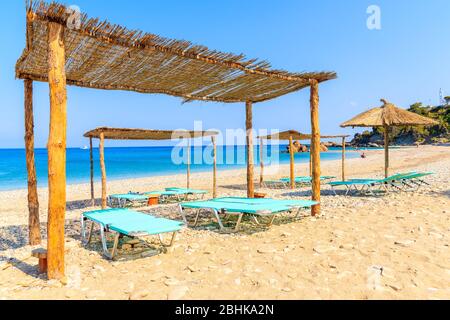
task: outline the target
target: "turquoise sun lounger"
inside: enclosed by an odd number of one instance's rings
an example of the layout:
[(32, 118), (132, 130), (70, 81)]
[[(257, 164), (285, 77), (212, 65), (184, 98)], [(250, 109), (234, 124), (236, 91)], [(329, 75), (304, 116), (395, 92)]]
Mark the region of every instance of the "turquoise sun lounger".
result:
[(154, 196), (158, 196), (161, 200), (161, 202), (167, 201), (172, 198), (179, 202), (186, 199), (186, 197), (190, 195), (203, 196), (209, 192), (202, 190), (189, 189), (183, 188), (167, 188), (166, 190), (156, 191), (141, 193), (136, 193), (132, 192), (125, 194), (120, 194), (110, 195), (108, 198), (108, 202), (110, 207), (116, 206), (120, 208), (123, 208), (130, 204), (147, 204), (150, 197)]
[[(103, 250), (103, 254), (110, 259), (114, 259), (117, 251), (118, 241), (121, 236), (127, 236), (133, 238), (137, 238), (158, 235), (163, 251), (172, 246), (175, 240), (176, 233), (183, 228), (183, 223), (181, 222), (155, 217), (135, 211), (126, 209), (110, 209), (87, 212), (83, 213), (81, 219), (81, 227), (82, 241), (87, 246), (91, 241), (94, 225), (99, 225)], [(106, 233), (115, 233), (113, 248), (110, 251), (107, 246)], [(172, 233), (170, 242), (167, 246), (163, 242), (162, 235), (167, 233)], [(88, 236), (86, 238), (86, 224), (89, 220), (91, 224)]]
[(110, 207), (112, 207), (116, 205), (120, 208), (123, 208), (130, 204), (136, 203), (143, 204), (148, 202), (149, 197), (144, 195), (133, 193), (130, 193), (126, 194), (117, 194), (108, 196), (108, 203)]
[(194, 226), (197, 225), (201, 210), (211, 211), (218, 223), (221, 230), (226, 230), (220, 217), (220, 214), (229, 215), (238, 215), (238, 220), (236, 224), (235, 230), (238, 231), (240, 227), (241, 222), (244, 215), (249, 215), (259, 224), (257, 217), (272, 217), (268, 225), (271, 226), (277, 214), (284, 212), (288, 212), (296, 210), (299, 211), (304, 208), (309, 208), (314, 205), (318, 204), (318, 202), (303, 200), (285, 200), (263, 199), (235, 198), (229, 197), (227, 198), (220, 198), (212, 200), (182, 203), (179, 206), (180, 213), (186, 225), (189, 225), (185, 210), (190, 209), (197, 210)]
[(355, 191), (356, 193), (364, 195), (367, 194), (375, 195), (373, 188), (377, 188), (385, 193), (389, 191), (389, 187), (400, 191), (404, 190), (404, 186), (410, 186), (406, 181), (417, 175), (414, 173), (404, 173), (402, 174), (396, 174), (384, 179), (351, 179), (347, 181), (337, 181), (328, 183), (332, 188), (334, 193), (337, 194), (335, 188), (336, 187), (345, 186), (347, 189), (345, 195), (348, 195), (351, 191)]

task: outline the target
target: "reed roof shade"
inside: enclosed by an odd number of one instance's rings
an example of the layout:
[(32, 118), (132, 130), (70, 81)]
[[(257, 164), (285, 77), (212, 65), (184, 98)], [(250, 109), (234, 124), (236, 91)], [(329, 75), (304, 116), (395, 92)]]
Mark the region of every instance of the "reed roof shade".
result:
[(407, 126), (425, 125), (426, 126), (435, 125), (439, 124), (437, 121), (397, 107), (393, 104), (381, 98), (382, 105), (381, 107), (375, 108), (360, 114), (350, 120), (343, 123), (340, 127), (374, 127)]
[(114, 128), (102, 127), (90, 131), (84, 134), (84, 137), (89, 138), (95, 138), (99, 139), (101, 134), (103, 133), (105, 139), (112, 140), (160, 140), (185, 139), (206, 137), (215, 136), (219, 134), (218, 132), (214, 131), (202, 131), (168, 130), (150, 130), (140, 129), (118, 128)]
[[(292, 136), (292, 139), (297, 140), (309, 140), (313, 139), (311, 134), (306, 134), (293, 130), (290, 130), (282, 132), (271, 135), (258, 137), (259, 139), (270, 140), (289, 140)], [(348, 135), (323, 135), (322, 134), (321, 139), (329, 139), (342, 138), (346, 138), (350, 136)]]
[[(67, 84), (91, 88), (114, 90), (124, 90), (145, 93), (161, 93), (184, 98), (185, 101), (198, 100), (225, 102), (259, 102), (275, 98), (310, 86), (312, 79), (321, 82), (337, 78), (335, 72), (291, 73), (280, 70), (272, 70), (268, 62), (245, 58), (245, 56), (219, 52), (185, 41), (181, 41), (164, 38), (153, 34), (129, 30), (123, 27), (94, 19), (89, 19), (84, 13), (81, 17), (81, 26), (77, 29), (66, 27), (64, 38), (66, 53), (66, 68)], [(47, 51), (47, 30), (49, 21), (67, 25), (70, 11), (63, 5), (55, 3), (29, 2), (27, 8), (28, 12), (27, 16), (28, 46), (16, 64), (16, 76), (21, 79), (28, 79), (48, 82)]]

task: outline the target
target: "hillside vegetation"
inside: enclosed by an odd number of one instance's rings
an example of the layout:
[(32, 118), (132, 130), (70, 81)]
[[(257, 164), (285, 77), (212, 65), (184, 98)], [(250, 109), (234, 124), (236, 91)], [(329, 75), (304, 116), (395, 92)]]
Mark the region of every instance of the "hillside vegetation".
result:
[[(391, 140), (390, 144), (401, 145), (430, 144), (437, 143), (446, 143), (450, 142), (450, 104), (439, 106), (425, 106), (420, 102), (413, 104), (412, 106), (407, 110), (436, 120), (441, 124), (435, 126), (429, 127), (418, 126), (414, 127), (392, 127), (390, 135)], [(383, 136), (384, 132), (384, 128), (372, 128), (374, 129), (365, 131), (361, 134), (356, 134), (355, 137), (351, 143), (356, 146), (380, 146), (384, 145), (384, 140)], [(449, 97), (447, 97), (447, 101), (450, 101)]]

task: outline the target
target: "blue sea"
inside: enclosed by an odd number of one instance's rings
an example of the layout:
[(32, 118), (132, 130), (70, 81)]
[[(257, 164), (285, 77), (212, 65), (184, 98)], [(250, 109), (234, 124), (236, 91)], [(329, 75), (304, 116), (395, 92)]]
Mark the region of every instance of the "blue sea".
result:
[[(184, 161), (172, 161), (173, 147), (129, 147), (125, 148), (105, 148), (106, 167), (108, 180), (115, 180), (129, 178), (168, 175), (185, 173), (187, 157), (182, 151), (177, 153)], [(24, 149), (0, 149), (0, 190), (10, 190), (27, 188), (27, 175)], [(67, 149), (67, 180), (68, 184), (88, 183), (90, 178), (89, 150), (77, 148)], [(245, 146), (229, 146), (227, 147), (218, 147), (217, 151), (218, 165), (218, 171), (245, 167)], [(192, 172), (212, 171), (212, 157), (202, 157), (203, 154), (211, 155), (211, 148), (203, 147), (194, 147), (191, 152)], [(287, 146), (265, 146), (264, 162), (268, 165), (278, 162), (282, 164), (289, 163), (289, 154), (280, 151), (285, 150)], [(47, 186), (47, 149), (36, 149), (35, 154), (38, 186)], [(331, 148), (330, 152), (322, 153), (322, 161), (341, 159), (341, 150), (337, 148)], [(99, 156), (98, 149), (94, 149), (95, 177), (98, 182), (100, 178)], [(302, 153), (295, 156), (296, 163), (309, 163), (309, 153)], [(259, 148), (255, 146), (255, 163), (259, 165)], [(358, 157), (359, 153), (349, 150), (347, 158)]]

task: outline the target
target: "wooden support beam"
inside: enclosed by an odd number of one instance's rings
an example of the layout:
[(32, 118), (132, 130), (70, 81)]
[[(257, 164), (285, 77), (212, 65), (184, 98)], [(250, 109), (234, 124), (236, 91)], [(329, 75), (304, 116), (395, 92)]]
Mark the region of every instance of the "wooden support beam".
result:
[(264, 142), (263, 138), (260, 138), (260, 188), (263, 188), (264, 180), (264, 146)]
[(65, 230), (66, 188), (66, 149), (67, 103), (65, 60), (64, 29), (62, 25), (51, 22), (48, 25), (48, 77), (50, 93), (50, 125), (48, 145), (48, 181), (49, 197), (48, 220), (48, 278), (62, 280), (65, 276), (65, 266), (64, 262)]
[[(320, 176), (321, 178), (320, 155), (320, 141), (321, 137), (320, 133), (319, 114), (319, 84), (315, 79), (310, 81), (311, 84), (310, 89), (311, 89), (310, 96), (311, 121), (312, 135), (311, 146), (312, 168), (312, 200), (315, 201), (320, 202), (321, 196), (321, 183)], [(316, 216), (320, 214), (320, 204), (312, 207), (312, 215)]]
[(100, 135), (100, 142), (99, 146), (100, 158), (101, 173), (102, 179), (101, 177), (102, 187), (102, 209), (106, 209), (107, 207), (107, 183), (106, 179), (107, 179), (106, 175), (105, 154), (104, 150), (105, 140), (103, 131)]
[(33, 246), (41, 244), (40, 224), (39, 207), (39, 203), (37, 189), (37, 185), (34, 148), (34, 127), (33, 104), (33, 80), (24, 80), (24, 96), (25, 118), (25, 142), (26, 162), (28, 178), (28, 198), (29, 220), (29, 244)]
[(309, 176), (312, 177), (312, 156), (311, 147), (310, 145), (309, 160)]
[(385, 178), (389, 177), (389, 128), (390, 127), (386, 126), (384, 128), (384, 139), (385, 157)]
[(290, 187), (291, 189), (295, 189), (295, 175), (294, 164), (295, 158), (294, 151), (293, 138), (294, 137), (290, 136), (289, 140), (289, 144), (290, 162)]
[(213, 136), (211, 138), (213, 145), (213, 198), (217, 198), (217, 151), (216, 138), (217, 137)]
[(252, 102), (248, 101), (246, 103), (246, 130), (247, 140), (246, 138), (247, 144), (247, 198), (254, 198), (254, 159), (253, 136), (253, 121), (252, 106)]
[(346, 139), (344, 136), (342, 139), (342, 181), (346, 181), (345, 163), (346, 157)]
[(191, 147), (190, 142), (188, 139), (187, 146), (187, 150), (186, 148), (187, 154), (187, 187), (188, 189), (190, 188), (190, 184), (191, 166)]
[(95, 199), (94, 180), (94, 166), (93, 147), (93, 141), (92, 137), (89, 138), (90, 142), (90, 181), (91, 199), (91, 206), (95, 206)]

